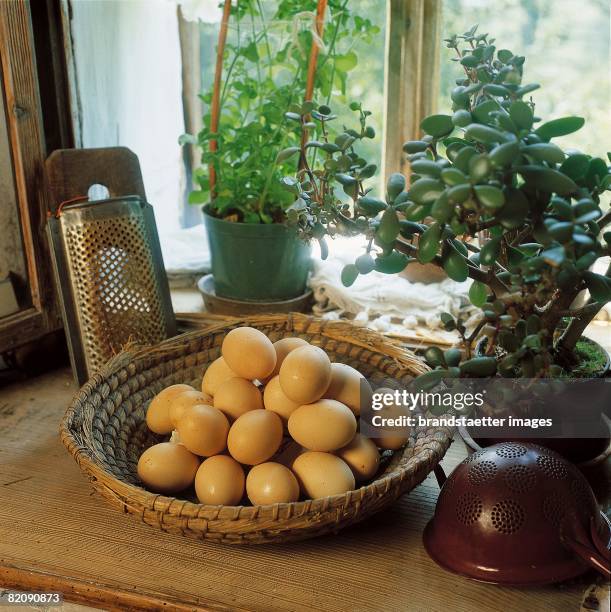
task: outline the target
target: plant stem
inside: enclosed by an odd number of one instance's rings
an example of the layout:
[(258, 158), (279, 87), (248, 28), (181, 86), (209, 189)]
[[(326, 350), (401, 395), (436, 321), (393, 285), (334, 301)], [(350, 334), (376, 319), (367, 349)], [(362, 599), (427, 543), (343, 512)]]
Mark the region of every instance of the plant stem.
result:
[(267, 29), (263, 8), (260, 0), (257, 0), (257, 5), (259, 10), (260, 18), (262, 26), (262, 33), (264, 40), (268, 57), (268, 73), (270, 80), (273, 78), (272, 67), (272, 56)]
[[(314, 35), (312, 35), (312, 44), (309, 57), (307, 71), (306, 85), (304, 101), (311, 101), (313, 96), (315, 78), (319, 51), (319, 47), (315, 39)], [(317, 7), (315, 25), (316, 33), (319, 39), (323, 39), (324, 18), (327, 7), (327, 0), (318, 0)], [(301, 151), (299, 163), (299, 168), (304, 168), (307, 163), (305, 156), (305, 145), (308, 139), (308, 131), (303, 125), (304, 121), (309, 120), (309, 115), (302, 118)]]
[[(582, 313), (574, 318), (572, 320), (558, 342), (558, 349), (560, 353), (572, 352), (577, 342), (581, 337), (586, 328), (604, 306), (605, 302), (597, 302), (585, 307)], [(606, 272), (606, 278), (611, 278), (611, 263)], [(587, 307), (592, 305), (592, 308)]]
[[(332, 89), (334, 77), (335, 76), (336, 64), (335, 45), (341, 21), (341, 17), (348, 3), (348, 0), (346, 0), (338, 12), (333, 33), (327, 54), (318, 68), (319, 72), (328, 60), (329, 57), (333, 57), (333, 62), (329, 93), (326, 100), (327, 105), (329, 104), (332, 93)], [(312, 160), (312, 166), (314, 166), (316, 162), (318, 152), (315, 148)]]
[[(262, 81), (261, 74), (260, 61), (256, 62), (257, 77), (259, 97), (259, 105), (258, 103), (259, 113), (260, 113), (263, 102), (263, 96), (261, 91), (262, 87)], [(255, 21), (254, 10), (251, 4), (250, 10), (251, 22), (251, 28), (253, 40), (253, 42), (256, 38), (256, 34)]]
[(602, 229), (603, 228), (610, 223), (611, 223), (611, 209), (605, 213), (597, 222), (598, 226)]
[(335, 45), (341, 21), (342, 15), (345, 10), (349, 0), (345, 0), (339, 11), (338, 11), (334, 30), (327, 55), (324, 59), (320, 66), (321, 69), (328, 60), (329, 56), (333, 58), (333, 63), (330, 81), (331, 85), (326, 101), (327, 104), (329, 104), (331, 97), (336, 68), (336, 64)]
[[(263, 210), (264, 205), (274, 173), (277, 166), (275, 159), (272, 165), (269, 167), (265, 185), (258, 202), (258, 209), (259, 211)], [(288, 105), (290, 105), (293, 97), (294, 87), (301, 75), (301, 69), (299, 66), (298, 68), (290, 88), (291, 93), (289, 98)], [(272, 137), (262, 144), (262, 147), (266, 147), (270, 141), (275, 139), (278, 134), (284, 127), (286, 119), (283, 119), (277, 127)]]
[[(223, 15), (218, 40), (214, 82), (212, 103), (211, 104), (211, 121), (210, 128), (212, 133), (216, 134), (218, 130), (219, 119), (221, 106), (220, 101), (220, 86), (222, 75), (222, 69), (223, 57), (227, 34), (228, 24), (231, 8), (231, 0), (225, 0), (223, 11)], [(216, 169), (214, 163), (211, 163), (209, 167), (209, 180), (212, 199), (214, 199), (216, 182)], [(212, 153), (216, 152), (218, 147), (217, 140), (215, 139), (209, 141), (209, 149)]]
[[(492, 291), (499, 297), (507, 294), (509, 290), (494, 274), (491, 276), (486, 272), (480, 269), (468, 266), (468, 276), (472, 279), (483, 283), (489, 286)], [(395, 249), (407, 255), (414, 257), (418, 251), (417, 247), (403, 240), (398, 239), (395, 244)], [(432, 263), (443, 269), (443, 261), (440, 256), (436, 256), (430, 263)]]
[(580, 308), (564, 310), (560, 312), (560, 316), (563, 317), (577, 318), (585, 316), (588, 316), (593, 313), (595, 315), (601, 310), (602, 304), (595, 302), (591, 302)]

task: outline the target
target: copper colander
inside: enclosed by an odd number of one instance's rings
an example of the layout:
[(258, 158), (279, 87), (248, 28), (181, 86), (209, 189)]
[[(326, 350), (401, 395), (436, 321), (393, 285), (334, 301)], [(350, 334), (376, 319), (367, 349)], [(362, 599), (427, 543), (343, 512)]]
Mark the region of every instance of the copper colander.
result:
[(534, 444), (508, 442), (488, 447), (472, 455), (460, 464), (443, 485), (434, 516), (425, 529), (424, 543), (428, 553), (442, 567), (474, 579), (501, 584), (530, 585), (558, 582), (580, 575), (591, 566), (609, 578), (609, 553), (611, 546), (611, 524), (599, 509), (591, 488), (580, 471), (555, 452)]

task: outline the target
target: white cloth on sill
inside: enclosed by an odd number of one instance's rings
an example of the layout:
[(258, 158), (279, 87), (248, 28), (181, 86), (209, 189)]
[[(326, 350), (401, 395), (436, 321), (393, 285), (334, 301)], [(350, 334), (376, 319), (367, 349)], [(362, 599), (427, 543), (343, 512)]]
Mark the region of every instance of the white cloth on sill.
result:
[(353, 262), (363, 251), (363, 238), (335, 239), (330, 244), (330, 255), (324, 262), (314, 255), (314, 270), (309, 282), (315, 297), (314, 312), (327, 318), (337, 318), (348, 315), (357, 323), (371, 327), (385, 333), (424, 326), (432, 330), (438, 330), (441, 326), (439, 315), (443, 311), (468, 318), (476, 311), (467, 298), (471, 280), (459, 283), (449, 279), (433, 284), (413, 283), (396, 274), (390, 275), (374, 272), (359, 276), (351, 287), (344, 287), (341, 281), (341, 272), (344, 266)]
[(201, 276), (210, 272), (211, 268), (211, 260), (207, 234), (203, 223), (189, 228), (163, 232), (160, 227), (159, 235), (165, 268), (172, 287), (192, 286)]

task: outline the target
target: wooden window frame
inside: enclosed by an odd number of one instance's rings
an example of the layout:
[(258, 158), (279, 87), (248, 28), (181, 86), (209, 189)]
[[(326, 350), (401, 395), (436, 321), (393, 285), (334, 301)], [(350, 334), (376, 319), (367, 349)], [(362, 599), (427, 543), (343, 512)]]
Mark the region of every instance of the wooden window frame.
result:
[[(65, 119), (66, 108), (62, 104), (59, 82), (61, 66), (54, 61), (63, 56), (56, 46), (61, 34), (45, 26), (46, 20), (59, 6), (55, 0), (44, 0), (35, 4), (19, 0), (0, 1), (0, 85), (3, 89), (6, 102), (6, 117), (23, 247), (27, 271), (28, 306), (14, 314), (0, 319), (0, 352), (4, 352), (37, 339), (62, 327), (61, 315), (55, 289), (49, 247), (45, 232), (48, 204), (43, 177), (43, 164), (49, 149), (59, 146), (69, 146), (72, 139), (70, 121)], [(49, 11), (40, 17), (42, 26), (45, 30), (46, 46), (39, 59), (44, 60), (44, 65), (38, 65), (33, 23), (33, 11)], [(46, 81), (56, 92), (42, 91), (46, 102), (49, 96), (57, 96), (56, 105), (49, 104), (43, 117), (39, 73), (43, 70), (52, 70), (54, 75)], [(54, 126), (45, 132), (45, 124)]]
[(384, 87), (385, 113), (382, 166), (384, 179), (394, 172), (408, 173), (408, 163), (401, 149), (405, 141), (421, 137), (420, 123), (424, 117), (436, 111), (439, 86), (439, 72), (442, 0), (387, 0), (386, 53)]

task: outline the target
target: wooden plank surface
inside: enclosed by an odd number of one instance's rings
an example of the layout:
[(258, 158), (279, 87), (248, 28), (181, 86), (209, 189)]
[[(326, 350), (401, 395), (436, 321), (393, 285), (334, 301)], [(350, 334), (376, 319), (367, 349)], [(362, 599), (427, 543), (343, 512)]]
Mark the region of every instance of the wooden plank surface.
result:
[[(442, 571), (428, 558), (421, 543), (421, 531), (432, 514), (438, 489), (432, 477), (387, 511), (336, 536), (282, 546), (230, 547), (164, 534), (113, 510), (92, 490), (58, 440), (58, 421), (76, 389), (67, 368), (0, 391), (0, 584), (32, 590), (61, 590), (69, 600), (110, 609), (306, 610), (455, 611), (497, 610), (510, 611), (566, 611), (579, 609), (582, 594), (593, 579), (592, 574), (566, 585), (519, 590), (475, 583)], [(448, 472), (465, 454), (461, 441), (454, 443), (443, 464)]]

